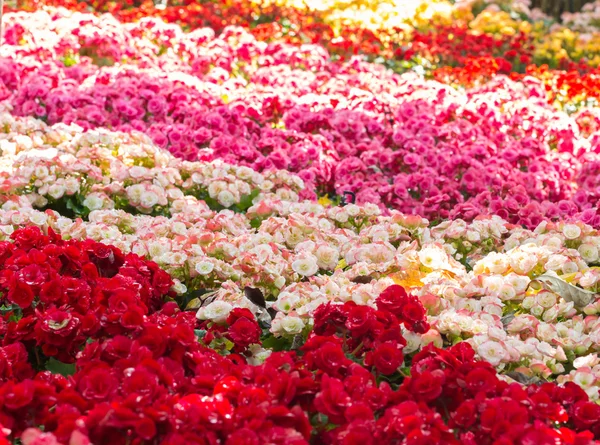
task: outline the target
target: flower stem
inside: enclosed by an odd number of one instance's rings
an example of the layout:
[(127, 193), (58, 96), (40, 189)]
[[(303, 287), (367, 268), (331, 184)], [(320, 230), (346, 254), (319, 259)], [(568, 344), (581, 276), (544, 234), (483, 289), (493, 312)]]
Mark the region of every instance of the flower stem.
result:
[(363, 346), (363, 342), (361, 342), (352, 352), (351, 354), (355, 356), (356, 356), (359, 351), (361, 350)]

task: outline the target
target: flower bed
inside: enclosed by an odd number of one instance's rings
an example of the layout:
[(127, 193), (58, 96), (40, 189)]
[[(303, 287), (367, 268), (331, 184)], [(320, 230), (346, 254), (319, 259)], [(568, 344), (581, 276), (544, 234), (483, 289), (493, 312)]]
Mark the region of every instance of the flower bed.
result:
[(281, 40), (296, 44), (309, 42), (323, 46), (330, 52), (343, 59), (359, 53), (399, 69), (417, 65), (433, 70), (439, 67), (462, 65), (470, 58), (493, 56), (503, 72), (521, 72), (532, 62), (537, 65), (547, 64), (553, 68), (587, 70), (599, 64), (598, 45), (600, 38), (597, 28), (600, 2), (594, 2), (585, 6), (582, 12), (574, 14), (564, 13), (561, 24), (528, 5), (530, 1), (480, 0), (447, 1), (443, 0), (369, 0), (361, 2), (350, 2), (343, 0), (303, 1), (241, 0), (217, 2), (187, 0), (162, 2), (164, 7), (156, 6), (154, 1), (103, 1), (85, 2), (77, 0), (46, 1), (42, 0), (20, 0), (19, 9), (35, 10), (46, 4), (82, 11), (110, 12), (123, 21), (132, 22), (151, 15), (187, 29), (210, 27), (219, 33), (232, 24), (244, 27), (262, 40)]
[[(593, 47), (566, 46), (567, 56), (550, 52), (552, 69), (532, 65), (547, 43), (571, 37), (555, 25), (547, 41), (539, 37), (539, 16), (501, 2), (485, 10), (476, 2), (417, 9), (402, 40), (387, 40), (383, 24), (362, 22), (350, 7), (308, 12), (297, 5), (282, 4), (253, 17), (253, 4), (185, 3), (159, 13), (184, 27), (146, 16), (157, 12), (146, 4), (94, 3), (98, 10), (110, 6), (117, 17), (51, 8), (5, 14), (5, 41), (0, 50), (0, 444), (306, 444), (594, 444), (600, 439), (600, 304), (599, 121)], [(355, 49), (305, 43), (273, 34), (277, 19), (261, 28), (259, 21), (290, 10), (290, 17), (336, 30), (340, 19), (386, 43), (369, 55), (405, 58), (404, 63), (348, 57)], [(212, 10), (213, 30), (182, 19), (191, 10)], [(594, 20), (567, 15), (574, 32), (590, 32)], [(581, 59), (582, 76), (554, 69)], [(420, 67), (432, 78), (386, 70), (385, 63), (398, 71)], [(499, 52), (516, 51), (508, 58), (485, 49), (496, 41)], [(410, 58), (400, 43), (411, 43)]]
[[(478, 214), (496, 214), (514, 223), (533, 228), (543, 219), (580, 219), (597, 227), (597, 116), (585, 110), (570, 116), (547, 104), (543, 84), (530, 78), (517, 83), (500, 76), (483, 86), (461, 91), (407, 74), (400, 76), (356, 59), (342, 64), (328, 60), (328, 54), (317, 46), (299, 47), (278, 43), (264, 44), (240, 29), (230, 28), (217, 38), (205, 29), (189, 34), (150, 19), (125, 26), (107, 18), (63, 12), (7, 15), (7, 32), (22, 28), (23, 36), (2, 48), (10, 57), (4, 61), (5, 104), (14, 114), (36, 116), (50, 123), (76, 123), (85, 129), (106, 127), (124, 131), (142, 131), (181, 160), (206, 162), (220, 159), (230, 164), (246, 166), (260, 172), (283, 168), (297, 174), (305, 183), (299, 197), (313, 199), (319, 194), (339, 199), (345, 190), (356, 192), (358, 204), (369, 202), (439, 221), (448, 218), (472, 219)], [(82, 56), (92, 49), (113, 61), (122, 60), (125, 65), (109, 66)], [(67, 57), (80, 62), (65, 67)], [(31, 41), (32, 33), (48, 37)]]
[[(320, 443), (394, 442), (454, 444), (463, 443), (481, 444), (501, 440), (589, 444), (599, 426), (599, 406), (589, 401), (587, 394), (575, 384), (522, 387), (501, 380), (490, 363), (474, 361), (474, 350), (464, 342), (445, 350), (429, 347), (412, 357), (410, 368), (402, 367), (407, 340), (402, 336), (401, 325), (420, 335), (429, 330), (421, 302), (398, 285), (388, 287), (375, 299), (375, 308), (350, 302), (339, 305), (324, 304), (316, 307), (312, 332), (296, 352), (274, 352), (261, 348), (261, 327), (248, 309), (236, 308), (218, 319), (198, 325), (192, 312), (179, 312), (175, 303), (167, 302), (170, 279), (156, 264), (92, 241), (63, 241), (51, 232), (46, 237), (38, 227), (15, 230), (9, 242), (1, 242), (4, 321), (2, 328), (1, 421), (13, 436), (20, 434), (24, 444), (59, 443), (207, 443), (308, 443), (309, 438)], [(500, 411), (505, 412), (506, 429), (498, 426)]]

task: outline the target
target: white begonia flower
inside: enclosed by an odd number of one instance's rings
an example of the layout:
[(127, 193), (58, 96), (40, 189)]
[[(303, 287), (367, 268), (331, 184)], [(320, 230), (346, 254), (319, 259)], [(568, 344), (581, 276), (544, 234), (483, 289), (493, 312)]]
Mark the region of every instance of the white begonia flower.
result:
[(586, 367), (593, 367), (599, 364), (600, 362), (597, 355), (598, 354), (588, 354), (588, 355), (580, 357), (578, 357), (573, 361), (573, 365), (575, 369)]
[(528, 276), (523, 276), (513, 273), (509, 273), (505, 278), (506, 282), (514, 288), (517, 293), (525, 292), (531, 280)]
[(477, 347), (477, 352), (479, 356), (483, 359), (487, 361), (494, 366), (498, 366), (504, 359), (506, 355), (506, 351), (504, 347), (499, 343), (494, 341), (486, 341)]
[(159, 201), (159, 198), (157, 194), (153, 192), (143, 192), (140, 197), (140, 204), (145, 208), (151, 208), (156, 205)]
[(74, 178), (67, 178), (65, 181), (65, 185), (67, 194), (71, 195), (78, 192), (80, 189), (80, 183), (78, 179)]
[(248, 363), (254, 366), (258, 366), (264, 363), (268, 357), (272, 354), (273, 351), (269, 349), (263, 349), (260, 345), (256, 344), (252, 344), (248, 348), (252, 356), (248, 358)]
[(488, 304), (483, 307), (483, 312), (486, 313), (496, 315), (501, 318), (503, 312), (501, 306), (497, 304)]
[(281, 325), (281, 329), (286, 333), (292, 335), (301, 333), (304, 327), (305, 327), (305, 323), (298, 317), (289, 316), (285, 316), (280, 321)]
[(488, 276), (483, 279), (483, 285), (488, 292), (495, 295), (499, 293), (502, 288), (504, 284), (504, 277), (497, 275), (495, 276)]
[(583, 259), (588, 263), (593, 263), (599, 260), (599, 255), (598, 248), (592, 244), (586, 244), (579, 246), (578, 250)]
[(147, 174), (148, 169), (142, 166), (133, 166), (129, 168), (129, 172), (130, 177), (135, 178), (140, 178)]
[(564, 274), (569, 274), (577, 272), (579, 269), (578, 264), (573, 261), (569, 261), (565, 263), (564, 263), (561, 269)]
[(224, 190), (220, 192), (219, 193), (217, 197), (217, 201), (224, 207), (228, 208), (235, 204), (235, 198), (233, 194), (229, 191), (228, 190)]
[(558, 316), (559, 311), (557, 306), (553, 306), (545, 311), (542, 317), (543, 321), (548, 322), (550, 323), (555, 321)]
[(167, 262), (172, 265), (181, 265), (187, 260), (187, 256), (185, 253), (181, 252), (174, 252), (170, 254), (168, 259)]
[(25, 135), (16, 135), (15, 140), (16, 144), (21, 148), (25, 150), (29, 150), (33, 148), (33, 141), (29, 136)]
[(292, 264), (292, 269), (300, 275), (305, 276), (311, 276), (317, 273), (318, 269), (317, 261), (315, 257), (311, 255), (307, 256), (307, 257), (295, 260)]
[(471, 312), (481, 312), (481, 310), (482, 306), (481, 301), (474, 299), (468, 298), (470, 299), (461, 299), (461, 300), (457, 305), (457, 309), (465, 309)]
[(579, 280), (579, 285), (585, 288), (585, 287), (589, 287), (593, 285), (597, 282), (599, 276), (589, 271), (586, 271)]
[(502, 329), (494, 326), (490, 326), (489, 325), (487, 334), (490, 338), (491, 339), (499, 341), (505, 341), (507, 337), (507, 332)]
[(583, 388), (587, 388), (594, 384), (596, 378), (592, 372), (588, 372), (581, 370), (577, 370), (573, 378), (573, 381)]
[(174, 213), (178, 213), (183, 212), (186, 206), (186, 201), (184, 200), (180, 200), (173, 202), (171, 206), (171, 212)]
[(470, 325), (470, 330), (473, 334), (477, 335), (478, 334), (483, 334), (487, 332), (488, 332), (489, 328), (487, 324), (481, 320), (475, 320), (471, 326)]
[(560, 268), (568, 261), (568, 257), (567, 257), (563, 255), (553, 254), (554, 255), (550, 255), (544, 267), (548, 270), (556, 270)]
[(557, 251), (561, 249), (563, 245), (563, 241), (557, 236), (552, 236), (544, 241), (543, 245), (551, 251)]
[(445, 267), (447, 263), (447, 256), (444, 250), (434, 247), (426, 247), (418, 252), (418, 257), (421, 263), (425, 266), (431, 269), (440, 269)]
[(167, 195), (169, 199), (173, 200), (182, 198), (185, 196), (182, 190), (181, 190), (177, 188), (169, 188), (167, 191)]
[(269, 190), (273, 188), (274, 184), (271, 180), (265, 180), (265, 181), (259, 184), (258, 184), (260, 189), (265, 191)]
[(552, 341), (556, 336), (556, 332), (553, 326), (553, 325), (546, 323), (540, 323), (537, 328), (537, 336), (540, 340), (548, 342)]
[(103, 200), (101, 197), (91, 194), (93, 195), (89, 195), (84, 199), (83, 204), (86, 207), (91, 211), (98, 210), (102, 208), (103, 206)]
[(315, 253), (317, 260), (318, 266), (324, 269), (331, 269), (335, 268), (338, 263), (339, 259), (339, 251), (336, 249), (325, 245), (321, 245), (323, 246), (318, 247)]
[(479, 242), (481, 240), (481, 236), (479, 232), (470, 230), (471, 231), (467, 231), (467, 238), (469, 242), (475, 243)]
[(297, 293), (284, 292), (279, 295), (277, 300), (274, 306), (278, 311), (285, 312), (290, 312), (296, 305), (300, 301), (300, 297)]
[(32, 214), (30, 218), (31, 222), (36, 225), (41, 226), (46, 224), (48, 220), (48, 216), (46, 214), (39, 212), (35, 212), (37, 213)]
[(9, 235), (13, 233), (15, 229), (14, 228), (14, 227), (9, 225), (7, 226), (0, 226), (0, 231), (5, 235)]
[(344, 223), (348, 221), (349, 217), (348, 213), (341, 208), (335, 213), (334, 218), (335, 220), (340, 223)]
[(279, 289), (283, 288), (285, 286), (286, 282), (285, 278), (282, 276), (278, 276), (274, 281), (274, 285)]
[(8, 201), (4, 203), (3, 203), (1, 207), (3, 211), (19, 210), (19, 204), (13, 201)]
[(322, 289), (322, 290), (325, 294), (329, 296), (334, 295), (339, 296), (341, 293), (341, 289), (339, 285), (333, 281), (328, 281)]
[(170, 288), (179, 295), (182, 295), (186, 293), (187, 291), (187, 286), (186, 286), (181, 282), (178, 280), (174, 280), (174, 285)]
[(556, 296), (553, 292), (546, 291), (542, 291), (537, 294), (536, 299), (536, 303), (540, 305), (542, 307), (547, 309), (555, 305), (557, 301), (557, 297)]
[(205, 320), (209, 320), (213, 321), (217, 323), (221, 323), (225, 322), (230, 313), (233, 309), (233, 307), (230, 303), (223, 301), (219, 300), (211, 303), (205, 307), (199, 309), (197, 313), (197, 318)]
[(592, 401), (597, 401), (599, 397), (600, 392), (600, 388), (596, 385), (592, 386), (584, 389), (584, 390), (588, 396)]
[(407, 330), (403, 329), (403, 337), (405, 338), (407, 343), (403, 350), (404, 354), (409, 354), (418, 350), (421, 346), (422, 342), (422, 338), (420, 335)]
[(508, 259), (505, 255), (501, 253), (491, 252), (485, 259), (485, 266), (489, 269), (491, 273), (502, 274), (508, 269), (509, 263)]
[(296, 253), (304, 252), (303, 251), (312, 253), (314, 250), (316, 245), (314, 241), (310, 240), (304, 240), (296, 245), (294, 249)]
[(172, 232), (179, 235), (185, 235), (187, 230), (185, 224), (179, 221), (172, 224), (171, 229)]
[(536, 265), (538, 261), (537, 257), (531, 253), (520, 251), (522, 252), (516, 252), (510, 256), (510, 264), (514, 271), (519, 274), (525, 275), (531, 271)]
[(500, 289), (498, 292), (498, 296), (501, 300), (506, 301), (514, 299), (516, 296), (516, 291), (514, 287), (509, 284), (504, 284)]
[(195, 264), (195, 271), (200, 275), (207, 275), (211, 273), (214, 269), (214, 265), (212, 262), (208, 261), (202, 261)]
[(37, 166), (34, 170), (34, 174), (38, 179), (42, 179), (46, 178), (49, 174), (49, 171), (47, 167), (42, 165), (43, 166)]
[(168, 246), (158, 242), (152, 242), (148, 247), (148, 251), (150, 255), (152, 258), (156, 258), (161, 256), (167, 252), (169, 251)]
[(142, 244), (136, 244), (131, 248), (131, 252), (136, 254), (140, 256), (144, 256), (147, 254), (147, 250), (145, 246)]
[(139, 202), (144, 191), (144, 187), (140, 184), (136, 184), (127, 188), (127, 194), (130, 199), (131, 200), (135, 202)]
[(66, 187), (62, 184), (53, 184), (49, 187), (48, 191), (48, 195), (55, 199), (59, 199), (64, 195), (66, 191)]
[[(19, 213), (15, 213), (11, 215), (10, 222), (13, 224), (18, 225), (22, 224), (25, 220), (25, 216), (23, 214)], [(40, 212), (36, 212), (29, 218), (31, 219), (35, 215), (43, 214)], [(46, 214), (43, 215), (47, 218)]]
[(556, 353), (556, 351), (549, 343), (542, 341), (536, 345), (536, 349), (542, 354), (549, 357), (554, 357)]
[(568, 239), (574, 239), (578, 238), (581, 234), (581, 230), (580, 227), (574, 224), (568, 224), (564, 226), (562, 231), (564, 236)]
[(544, 308), (538, 305), (534, 305), (534, 306), (530, 308), (530, 313), (535, 316), (537, 317), (541, 317), (544, 312)]
[(349, 205), (345, 206), (345, 211), (348, 215), (353, 217), (357, 216), (360, 212), (360, 207), (355, 204), (347, 204)]

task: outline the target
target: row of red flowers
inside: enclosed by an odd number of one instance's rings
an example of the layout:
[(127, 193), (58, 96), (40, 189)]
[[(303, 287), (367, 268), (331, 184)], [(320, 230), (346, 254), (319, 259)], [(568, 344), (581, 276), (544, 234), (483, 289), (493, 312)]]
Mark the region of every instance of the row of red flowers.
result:
[(332, 26), (324, 22), (317, 11), (308, 12), (290, 5), (280, 5), (275, 2), (265, 3), (260, 5), (250, 0), (239, 0), (224, 2), (201, 1), (191, 0), (167, 1), (165, 8), (156, 8), (154, 0), (132, 1), (114, 1), (96, 0), (91, 2), (76, 0), (49, 1), (45, 0), (18, 0), (16, 10), (35, 10), (46, 5), (57, 7), (62, 6), (72, 10), (83, 11), (93, 10), (100, 13), (110, 13), (122, 22), (134, 22), (144, 17), (159, 17), (169, 23), (176, 23), (189, 31), (207, 26), (219, 34), (228, 26), (234, 25), (246, 28), (262, 41), (274, 40), (296, 44), (301, 44), (309, 42), (320, 45), (343, 59), (356, 54), (364, 54), (374, 57), (380, 56), (393, 57), (393, 49), (386, 43), (387, 39), (359, 26), (347, 26), (343, 37), (337, 36)]
[[(45, 5), (65, 7), (69, 9), (83, 11), (93, 10), (100, 13), (110, 13), (122, 22), (133, 22), (145, 17), (156, 16), (170, 23), (176, 23), (189, 30), (208, 27), (220, 34), (227, 26), (234, 25), (245, 27), (261, 41), (280, 41), (300, 45), (308, 42), (322, 46), (330, 53), (343, 60), (357, 54), (362, 54), (372, 59), (383, 57), (392, 67), (402, 69), (402, 62), (417, 57), (433, 61), (439, 66), (466, 66), (470, 59), (492, 56), (498, 61), (500, 71), (506, 73), (515, 72), (524, 73), (527, 66), (533, 63), (542, 64), (544, 60), (535, 60), (533, 51), (537, 42), (535, 34), (518, 31), (513, 34), (483, 33), (470, 29), (466, 20), (458, 20), (450, 24), (432, 23), (431, 29), (413, 29), (409, 32), (396, 26), (382, 26), (376, 31), (369, 29), (359, 22), (344, 21), (342, 33), (326, 18), (326, 12), (316, 9), (297, 8), (293, 2), (265, 2), (260, 5), (251, 0), (239, 0), (223, 2), (188, 0), (174, 0), (162, 2), (155, 0), (122, 0), (116, 1), (96, 0), (92, 2), (76, 0), (18, 0), (17, 10), (35, 10)], [(585, 58), (571, 60), (568, 56), (557, 61), (557, 68), (586, 72), (590, 69)], [(165, 7), (156, 7), (162, 3)]]
[(354, 55), (361, 54), (372, 60), (383, 60), (393, 69), (402, 71), (420, 64), (423, 59), (433, 63), (430, 74), (439, 81), (468, 87), (483, 83), (498, 73), (510, 74), (516, 80), (530, 74), (545, 81), (550, 103), (581, 105), (587, 101), (599, 99), (598, 68), (589, 65), (585, 58), (571, 60), (569, 57), (557, 60), (551, 69), (546, 65), (547, 61), (535, 58), (536, 35), (530, 33), (498, 34), (474, 32), (464, 23), (441, 24), (426, 30), (414, 29), (406, 42), (397, 41), (394, 37), (404, 32), (396, 28), (381, 30), (376, 33), (357, 24), (345, 23), (342, 36), (321, 16), (319, 11), (300, 10), (292, 6), (272, 3), (257, 8), (255, 2), (244, 0), (217, 2), (188, 0), (170, 1), (165, 8), (157, 8), (153, 0), (135, 1), (131, 0), (83, 2), (79, 0), (48, 1), (44, 0), (18, 0), (17, 10), (34, 10), (46, 5), (63, 6), (71, 10), (109, 12), (123, 22), (134, 22), (143, 17), (157, 16), (170, 23), (176, 23), (189, 30), (208, 27), (220, 34), (228, 25), (238, 25), (248, 29), (258, 40), (285, 42), (299, 45), (308, 42), (320, 45), (336, 59), (345, 60)]
[[(96, 242), (66, 241), (34, 227), (15, 231), (13, 241), (0, 244), (0, 276), (2, 319), (0, 326), (0, 423), (7, 442), (21, 436), (23, 444), (220, 444), (394, 444), (591, 444), (600, 434), (600, 406), (589, 401), (584, 391), (574, 383), (562, 387), (552, 384), (525, 387), (502, 380), (490, 364), (474, 360), (474, 350), (463, 342), (444, 350), (430, 346), (411, 357), (404, 357), (401, 326), (421, 334), (429, 329), (421, 302), (396, 285), (380, 294), (375, 307), (359, 306), (352, 302), (318, 307), (312, 331), (292, 346), (275, 343), (248, 309), (235, 308), (223, 324), (199, 323), (194, 313), (181, 311), (169, 293), (171, 279), (153, 263)], [(269, 357), (258, 363), (253, 352), (261, 344), (273, 344)]]

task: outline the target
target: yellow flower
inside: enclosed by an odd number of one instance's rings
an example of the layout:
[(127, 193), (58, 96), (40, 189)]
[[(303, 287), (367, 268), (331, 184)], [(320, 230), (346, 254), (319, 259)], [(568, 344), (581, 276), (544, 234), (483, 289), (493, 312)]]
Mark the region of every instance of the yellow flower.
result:
[(344, 269), (347, 265), (345, 259), (341, 259), (337, 265), (336, 267), (336, 271), (338, 269)]
[(518, 27), (519, 31), (523, 32), (523, 33), (527, 34), (531, 33), (532, 29), (532, 25), (531, 23), (526, 21), (521, 21), (523, 22), (520, 22)]
[(516, 34), (517, 29), (519, 29), (520, 23), (512, 19), (509, 14), (503, 11), (493, 11), (485, 10), (469, 23), (469, 27), (474, 30), (493, 34), (512, 35)]
[(326, 195), (319, 198), (318, 201), (319, 204), (325, 207), (330, 207), (333, 202), (329, 199), (328, 195)]
[(405, 288), (423, 287), (423, 282), (420, 280), (427, 275), (427, 274), (419, 270), (409, 269), (411, 270), (405, 270), (391, 275), (391, 277), (395, 283)]

